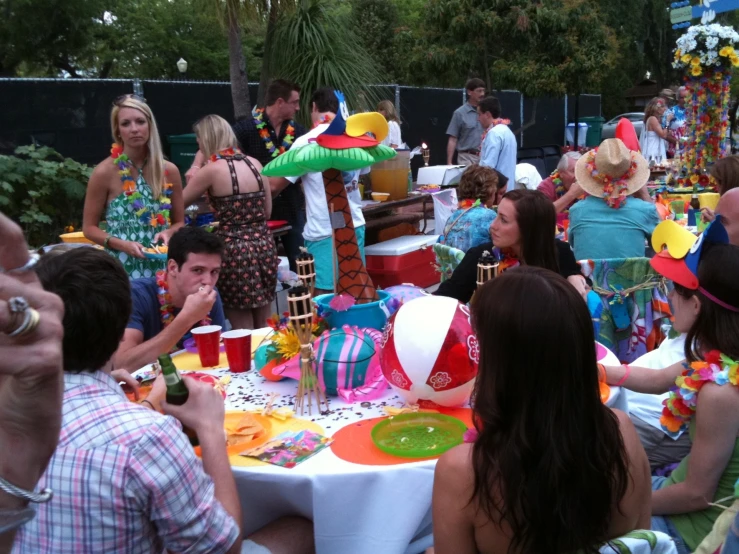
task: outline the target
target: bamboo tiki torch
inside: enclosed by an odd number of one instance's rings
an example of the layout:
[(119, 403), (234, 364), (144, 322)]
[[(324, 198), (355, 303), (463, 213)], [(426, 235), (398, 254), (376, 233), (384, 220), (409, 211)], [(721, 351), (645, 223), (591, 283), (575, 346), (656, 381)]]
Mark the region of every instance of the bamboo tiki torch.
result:
[(498, 276), (498, 262), (489, 251), (484, 251), (479, 260), (477, 266), (477, 287), (481, 286), (488, 281)]
[(313, 396), (315, 397), (316, 405), (319, 412), (328, 410), (328, 402), (324, 392), (321, 388), (314, 366), (314, 355), (312, 343), (313, 308), (310, 290), (304, 286), (292, 287), (288, 294), (289, 318), (294, 328), (301, 346), (300, 377), (295, 403), (295, 409), (303, 416), (305, 395), (308, 397), (308, 414), (312, 415)]

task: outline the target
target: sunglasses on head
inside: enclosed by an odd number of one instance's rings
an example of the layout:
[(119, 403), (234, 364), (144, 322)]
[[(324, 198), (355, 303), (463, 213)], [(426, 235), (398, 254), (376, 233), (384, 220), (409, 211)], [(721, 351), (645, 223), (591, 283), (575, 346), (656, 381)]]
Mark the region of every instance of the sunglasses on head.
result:
[(125, 100), (132, 98), (140, 101), (146, 104), (146, 99), (142, 96), (135, 94), (124, 94), (114, 99), (113, 104), (115, 106), (121, 106)]

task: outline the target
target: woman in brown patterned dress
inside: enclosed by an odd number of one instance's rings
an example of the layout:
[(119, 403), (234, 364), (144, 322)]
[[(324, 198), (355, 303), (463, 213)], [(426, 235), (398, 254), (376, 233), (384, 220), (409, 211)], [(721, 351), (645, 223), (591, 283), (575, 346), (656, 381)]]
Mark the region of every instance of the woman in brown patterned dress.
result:
[(225, 312), (234, 329), (250, 329), (264, 327), (275, 295), (278, 261), (275, 243), (266, 223), (271, 213), (272, 203), (269, 180), (259, 175), (262, 168), (258, 161), (239, 152), (237, 140), (228, 122), (216, 115), (208, 115), (195, 124), (194, 129), (200, 149), (208, 160), (192, 177), (183, 192), (185, 205), (189, 205), (207, 192), (220, 226), (214, 231), (224, 240), (226, 247), (218, 285)]

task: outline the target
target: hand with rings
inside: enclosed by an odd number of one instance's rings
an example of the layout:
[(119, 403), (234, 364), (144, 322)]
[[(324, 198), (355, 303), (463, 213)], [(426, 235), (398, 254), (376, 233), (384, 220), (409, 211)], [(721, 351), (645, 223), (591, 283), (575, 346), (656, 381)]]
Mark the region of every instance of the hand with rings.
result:
[[(56, 448), (61, 422), (61, 408), (63, 392), (62, 353), (63, 321), (63, 303), (57, 296), (44, 291), (32, 268), (38, 258), (29, 254), (21, 229), (8, 218), (0, 213), (0, 479), (28, 492), (34, 490)], [(12, 510), (24, 506), (27, 502), (0, 489), (0, 509)]]

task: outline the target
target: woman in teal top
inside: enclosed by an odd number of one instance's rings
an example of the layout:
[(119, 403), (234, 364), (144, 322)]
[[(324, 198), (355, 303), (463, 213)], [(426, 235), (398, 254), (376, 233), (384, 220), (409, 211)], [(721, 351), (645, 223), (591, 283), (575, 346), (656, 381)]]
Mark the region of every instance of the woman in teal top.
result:
[(507, 178), (494, 169), (475, 164), (468, 167), (461, 177), (457, 192), (459, 205), (457, 210), (451, 214), (445, 226), (443, 234), (440, 238), (441, 243), (465, 252), (472, 248), (490, 241), (489, 230), (491, 224), (496, 217), (496, 213), (491, 207), (498, 204), (506, 190)]
[[(733, 501), (734, 484), (739, 477), (739, 281), (739, 247), (727, 244), (728, 238), (719, 217), (687, 252), (695, 238), (685, 235), (686, 231), (670, 221), (662, 222), (655, 232), (670, 250), (659, 252), (652, 260), (653, 268), (672, 281), (675, 287), (670, 299), (675, 318), (695, 317), (685, 340), (686, 361), (660, 370), (623, 366), (606, 368), (608, 382), (640, 392), (657, 394), (672, 390), (663, 410), (661, 422), (666, 433), (674, 433), (688, 427), (692, 443), (691, 452), (668, 478), (653, 477), (652, 529), (670, 533), (681, 553), (693, 552), (710, 532), (722, 510), (710, 505), (728, 497)], [(673, 258), (669, 252), (686, 255), (684, 259)]]
[[(184, 224), (184, 211), (181, 180), (177, 166), (164, 160), (156, 122), (150, 108), (143, 99), (133, 95), (126, 95), (115, 100), (111, 113), (111, 126), (114, 142), (110, 156), (95, 168), (88, 184), (83, 217), (83, 231), (86, 238), (102, 246), (121, 261), (131, 278), (152, 277), (157, 270), (164, 269), (166, 261), (146, 258), (143, 249), (161, 242), (166, 245), (172, 233)], [(104, 211), (108, 231), (104, 231), (98, 226)]]

